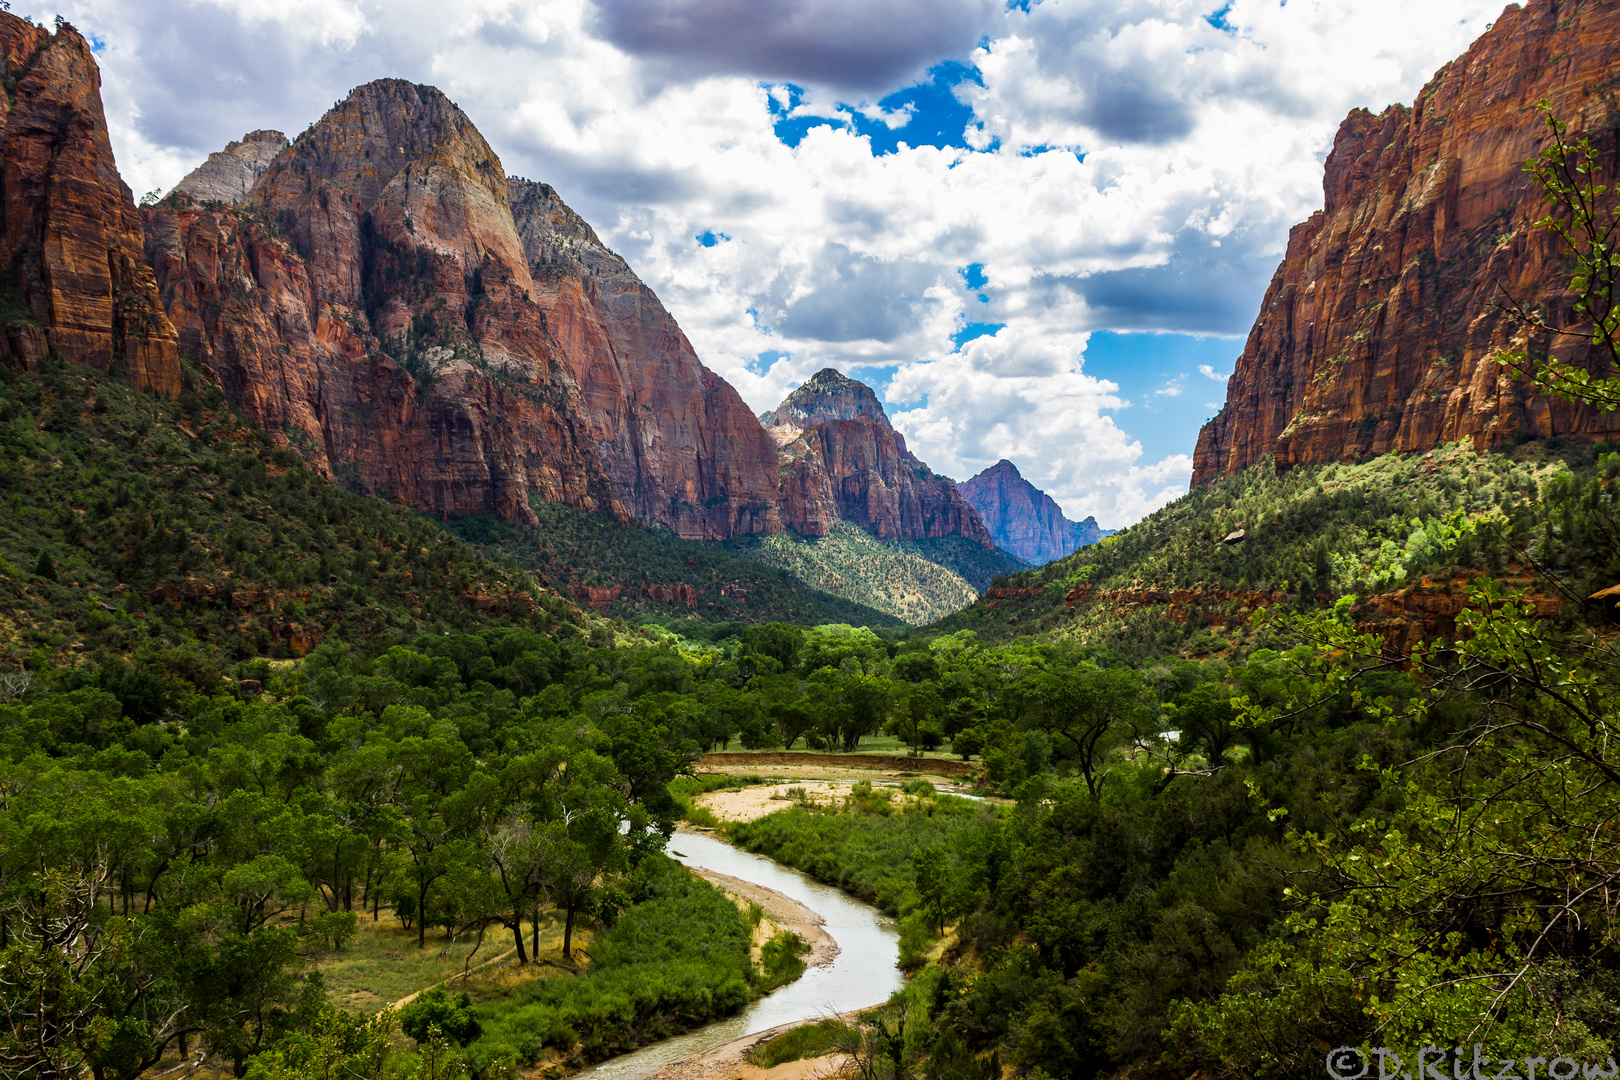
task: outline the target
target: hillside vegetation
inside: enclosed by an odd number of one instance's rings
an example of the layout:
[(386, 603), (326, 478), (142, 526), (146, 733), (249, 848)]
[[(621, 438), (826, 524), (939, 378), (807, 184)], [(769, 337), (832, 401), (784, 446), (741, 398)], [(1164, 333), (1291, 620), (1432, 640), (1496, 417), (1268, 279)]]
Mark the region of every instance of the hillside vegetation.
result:
[(1117, 535), (1038, 569), (1009, 576), (998, 583), (999, 591), (941, 623), (944, 630), (970, 628), (988, 641), (1035, 633), (1075, 639), (1139, 659), (1162, 655), (1207, 656), (1236, 645), (1247, 650), (1269, 642), (1250, 628), (1249, 615), (1259, 607), (1342, 608), (1357, 623), (1379, 619), (1379, 598), (1431, 594), (1460, 597), (1466, 583), (1483, 575), (1529, 587), (1574, 609), (1593, 591), (1620, 582), (1620, 560), (1613, 551), (1605, 507), (1620, 461), (1603, 443), (1552, 440), (1479, 455), (1461, 444), (1418, 455), (1387, 455), (1354, 464), (1301, 466), (1279, 475), (1269, 463), (1196, 489)]
[(880, 611), (914, 626), (933, 622), (972, 603), (992, 578), (1028, 565), (1000, 550), (988, 551), (961, 536), (919, 541), (879, 539), (851, 522), (836, 521), (826, 536), (810, 537), (787, 531), (773, 535), (727, 540), (726, 549), (748, 559), (780, 569), (806, 585)]
[(587, 595), (579, 590), (598, 589), (602, 613), (634, 620), (696, 619), (705, 621), (790, 622), (806, 625), (834, 622), (862, 625), (895, 625), (896, 614), (862, 602), (860, 597), (831, 590), (760, 560), (747, 558), (716, 543), (681, 540), (669, 532), (582, 511), (561, 504), (535, 502), (532, 507), (539, 521), (534, 525), (491, 517), (458, 517), (445, 522), (446, 528), (496, 558), (533, 571), (565, 595)]
[(467, 628), (502, 621), (581, 624), (576, 609), (521, 574), (494, 565), (413, 511), (350, 493), (310, 472), (295, 454), (277, 449), (192, 368), (178, 402), (135, 392), (126, 382), (82, 368), (48, 364), (41, 373), (11, 372), (0, 383), (0, 532), (0, 665), (46, 666), (65, 651), (127, 655), (179, 648), (227, 662), (293, 656), (328, 638), (349, 641)]

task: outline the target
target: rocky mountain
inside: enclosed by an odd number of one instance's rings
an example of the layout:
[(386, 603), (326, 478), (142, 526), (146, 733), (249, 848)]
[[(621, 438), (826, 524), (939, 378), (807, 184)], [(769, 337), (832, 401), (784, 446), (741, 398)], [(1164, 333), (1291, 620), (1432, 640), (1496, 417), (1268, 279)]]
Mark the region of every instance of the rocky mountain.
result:
[(51, 352), (70, 362), (102, 370), (122, 370), (136, 386), (172, 396), (182, 389), (177, 337), (161, 306), (152, 272), (144, 263), (140, 221), (131, 193), (116, 170), (99, 91), (99, 72), (89, 46), (73, 28), (63, 23), (55, 33), (0, 11), (0, 62), (7, 92), (0, 100), (0, 267), (0, 320), (4, 333), (3, 350), (14, 364), (34, 370)]
[(272, 130), (257, 130), (244, 135), (243, 140), (230, 142), (223, 150), (212, 154), (177, 185), (175, 189), (203, 202), (216, 201), (236, 205), (246, 201), (254, 186), (277, 156), (289, 145), (287, 137), (281, 132)]
[[(1522, 8), (1511, 4), (1464, 56), (1440, 69), (1409, 108), (1396, 104), (1378, 115), (1354, 110), (1341, 126), (1324, 171), (1325, 208), (1295, 228), (1229, 384), (1225, 407), (1199, 434), (1192, 482), (1199, 485), (1273, 455), (1278, 467), (1424, 449), (1467, 438), (1480, 450), (1528, 436), (1611, 435), (1620, 430), (1620, 417), (1534, 395), (1488, 358), (1520, 330), (1497, 306), (1510, 299), (1543, 307), (1555, 326), (1573, 324), (1565, 257), (1548, 233), (1533, 223), (1547, 214), (1540, 187), (1521, 167), (1545, 143), (1546, 129), (1534, 105), (1542, 100), (1577, 133), (1593, 138), (1613, 175), (1620, 104), (1620, 5), (1533, 0)], [(1590, 346), (1567, 337), (1550, 345), (1559, 357), (1581, 364)], [(1549, 341), (1533, 337), (1530, 354), (1547, 356)]]
[(998, 547), (1033, 565), (1041, 565), (1069, 554), (1077, 548), (1096, 543), (1114, 530), (1102, 530), (1092, 515), (1079, 522), (1068, 521), (1055, 501), (1027, 481), (1010, 461), (1003, 459), (967, 481), (956, 484), (960, 493), (977, 511)]
[(948, 478), (938, 476), (907, 450), (903, 437), (893, 429), (872, 389), (829, 368), (821, 371), (792, 392), (778, 407), (759, 418), (781, 450), (780, 488), (783, 520), (788, 527), (807, 536), (825, 536), (836, 519), (848, 520), (885, 539), (917, 540), (960, 535), (988, 549), (995, 545), (981, 518)]
[(254, 132), (212, 156), (146, 216), (147, 252), (184, 347), (216, 373), (230, 397), (327, 475), (369, 490), (397, 495), (435, 514), (493, 514), (532, 521), (531, 499), (560, 503), (669, 527), (682, 537), (707, 539), (778, 530), (776, 448), (733, 388), (699, 363), (690, 344), (656, 297), (547, 186), (507, 178), (498, 158), (466, 116), (438, 90), (397, 80), (381, 80), (358, 88), (288, 147), (276, 132)]
[(146, 250), (183, 347), (217, 377), (231, 400), (325, 475), (366, 491), (394, 495), (434, 514), (492, 514), (525, 519), (531, 497), (625, 514), (591, 442), (585, 401), (537, 303), (497, 157), (466, 117), (437, 89), (384, 79), (357, 89), (277, 156), (238, 206), (200, 202), (181, 190), (145, 212)]

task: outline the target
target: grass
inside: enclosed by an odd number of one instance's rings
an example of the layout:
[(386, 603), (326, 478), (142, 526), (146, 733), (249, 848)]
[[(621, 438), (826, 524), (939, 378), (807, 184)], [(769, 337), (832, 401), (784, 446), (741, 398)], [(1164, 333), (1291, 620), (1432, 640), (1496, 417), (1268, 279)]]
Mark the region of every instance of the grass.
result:
[(834, 1052), (848, 1029), (842, 1021), (830, 1018), (795, 1028), (783, 1034), (752, 1047), (746, 1054), (746, 1060), (759, 1068), (771, 1068), (784, 1063), (820, 1057)]
[[(418, 949), (415, 929), (406, 929), (386, 911), (378, 922), (372, 922), (369, 916), (360, 919), (355, 937), (340, 950), (323, 953), (314, 965), (324, 978), (330, 1000), (339, 1007), (368, 1014), (461, 973), (468, 963), (474, 970), (513, 949), (509, 930), (488, 931), (480, 948), (475, 934), (452, 942), (443, 937), (429, 938), (426, 948)], [(510, 987), (517, 972), (525, 973), (515, 982), (562, 973), (558, 968), (532, 964), (523, 969), (513, 955), (506, 962), (479, 970), (464, 987), (477, 998), (491, 999)], [(540, 939), (543, 957), (560, 953), (561, 926), (542, 922)], [(589, 949), (590, 931), (576, 928), (576, 939)], [(526, 949), (531, 939), (525, 926)]]

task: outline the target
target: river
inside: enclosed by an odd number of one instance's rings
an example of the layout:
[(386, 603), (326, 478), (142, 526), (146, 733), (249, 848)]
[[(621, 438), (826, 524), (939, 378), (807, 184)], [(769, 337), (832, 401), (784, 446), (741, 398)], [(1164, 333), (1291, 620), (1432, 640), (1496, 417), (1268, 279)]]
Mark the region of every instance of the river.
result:
[(640, 1080), (671, 1062), (685, 1060), (749, 1034), (785, 1024), (880, 1004), (904, 984), (897, 966), (898, 938), (893, 921), (872, 907), (761, 856), (747, 853), (705, 834), (679, 833), (673, 838), (669, 854), (687, 866), (730, 875), (785, 894), (824, 917), (824, 927), (840, 948), (832, 964), (810, 969), (801, 978), (752, 1003), (738, 1015), (593, 1066), (575, 1075), (600, 1080)]

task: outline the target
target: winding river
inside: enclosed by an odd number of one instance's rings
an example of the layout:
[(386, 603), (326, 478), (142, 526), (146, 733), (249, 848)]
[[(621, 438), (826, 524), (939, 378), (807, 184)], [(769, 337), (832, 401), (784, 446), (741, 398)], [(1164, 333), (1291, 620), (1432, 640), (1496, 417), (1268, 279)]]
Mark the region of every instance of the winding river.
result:
[(763, 857), (739, 850), (706, 834), (679, 833), (672, 842), (670, 854), (687, 866), (726, 874), (785, 894), (821, 915), (840, 950), (831, 964), (809, 969), (803, 977), (752, 1003), (738, 1015), (610, 1060), (575, 1075), (596, 1080), (641, 1080), (666, 1064), (687, 1059), (744, 1036), (780, 1025), (880, 1004), (904, 983), (897, 966), (898, 937), (891, 919), (839, 891)]

